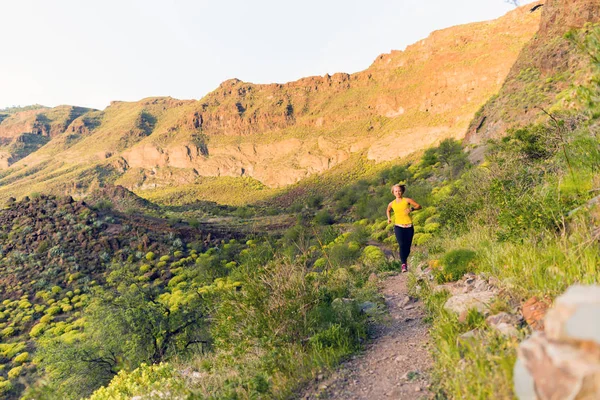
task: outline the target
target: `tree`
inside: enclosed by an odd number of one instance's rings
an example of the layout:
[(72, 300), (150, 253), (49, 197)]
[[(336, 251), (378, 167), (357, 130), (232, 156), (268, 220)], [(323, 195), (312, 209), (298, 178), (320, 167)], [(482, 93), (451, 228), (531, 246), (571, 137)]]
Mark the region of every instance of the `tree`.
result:
[(136, 368), (142, 363), (158, 363), (173, 355), (185, 353), (194, 344), (207, 342), (206, 303), (196, 289), (180, 289), (177, 284), (167, 290), (150, 285), (142, 286), (127, 266), (119, 266), (109, 276), (105, 287), (95, 292), (91, 303), (85, 310), (85, 323), (83, 333), (66, 341), (63, 337), (42, 339), (39, 343), (42, 364), (53, 384), (70, 397), (76, 398), (85, 397), (98, 387), (107, 383), (122, 369), (131, 370)]

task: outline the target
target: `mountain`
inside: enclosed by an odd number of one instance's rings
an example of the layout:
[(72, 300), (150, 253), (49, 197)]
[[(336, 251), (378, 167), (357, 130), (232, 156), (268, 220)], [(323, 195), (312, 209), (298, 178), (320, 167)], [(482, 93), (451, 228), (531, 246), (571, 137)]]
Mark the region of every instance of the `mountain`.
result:
[(496, 20), (458, 26), (438, 31), (403, 50), (380, 55), (367, 70), (352, 74), (343, 73), (305, 78), (290, 83), (258, 85), (233, 79), (223, 82), (217, 89), (198, 101), (178, 100), (170, 98), (149, 98), (134, 102), (114, 102), (103, 111), (66, 106), (17, 112), (6, 116), (0, 123), (0, 141), (3, 150), (0, 178), (0, 198), (25, 195), (32, 192), (84, 195), (107, 183), (115, 183), (141, 193), (148, 189), (203, 182), (203, 178), (226, 177), (245, 178), (262, 187), (276, 188), (295, 183), (310, 175), (321, 173), (357, 156), (376, 163), (396, 159), (450, 137), (462, 138), (475, 113), (501, 86), (520, 52), (538, 29), (540, 13), (521, 7)]
[(508, 128), (514, 125), (523, 125), (547, 118), (544, 111), (552, 111), (551, 107), (562, 98), (561, 93), (566, 93), (574, 83), (583, 84), (589, 76), (590, 72), (586, 66), (588, 59), (583, 52), (578, 51), (575, 44), (565, 38), (566, 33), (600, 21), (600, 0), (580, 0), (569, 2), (567, 7), (565, 0), (548, 0), (541, 9), (542, 17), (540, 28), (534, 37), (521, 51), (498, 95), (491, 98), (479, 112), (470, 124), (466, 138), (468, 143), (481, 143), (487, 139), (502, 136)]

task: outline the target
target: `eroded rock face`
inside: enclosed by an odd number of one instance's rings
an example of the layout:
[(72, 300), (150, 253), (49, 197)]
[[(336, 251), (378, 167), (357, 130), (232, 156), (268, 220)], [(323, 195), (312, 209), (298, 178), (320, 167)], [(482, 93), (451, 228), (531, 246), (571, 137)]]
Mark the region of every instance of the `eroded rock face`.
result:
[(600, 286), (585, 286), (577, 285), (568, 289), (566, 293), (556, 299), (555, 305), (547, 314), (545, 320), (546, 332), (536, 332), (519, 346), (518, 361), (515, 367), (515, 393), (521, 400), (543, 400), (566, 399), (590, 400), (600, 398), (600, 334)]

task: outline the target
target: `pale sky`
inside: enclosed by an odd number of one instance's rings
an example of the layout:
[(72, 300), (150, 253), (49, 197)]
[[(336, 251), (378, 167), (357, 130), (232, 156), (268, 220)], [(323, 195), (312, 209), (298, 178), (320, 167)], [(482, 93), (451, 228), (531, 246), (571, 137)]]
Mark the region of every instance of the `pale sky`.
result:
[(216, 88), (223, 80), (235, 78), (254, 83), (288, 82), (307, 76), (359, 71), (367, 68), (378, 55), (394, 49), (401, 49), (427, 36), (431, 31), (460, 24), (497, 18), (515, 7), (502, 0), (307, 0), (299, 1), (263, 0), (0, 0), (0, 108), (38, 103), (49, 106), (68, 104), (104, 109), (112, 100), (133, 101), (152, 96), (170, 96), (181, 99), (198, 99)]

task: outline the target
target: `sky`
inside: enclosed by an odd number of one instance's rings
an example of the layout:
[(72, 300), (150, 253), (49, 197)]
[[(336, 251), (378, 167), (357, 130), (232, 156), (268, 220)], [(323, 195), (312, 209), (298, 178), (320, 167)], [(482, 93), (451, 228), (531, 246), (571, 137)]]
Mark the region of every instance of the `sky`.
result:
[(200, 99), (226, 79), (235, 78), (254, 83), (282, 83), (308, 76), (346, 72), (351, 73), (366, 69), (379, 54), (401, 49), (427, 36), (432, 31), (464, 23), (494, 19), (515, 8), (503, 0), (307, 0), (300, 1), (268, 0), (52, 0), (0, 0), (0, 108), (18, 105), (42, 104), (48, 106), (67, 104), (103, 109), (113, 100), (133, 101), (152, 96), (170, 96), (181, 99)]

